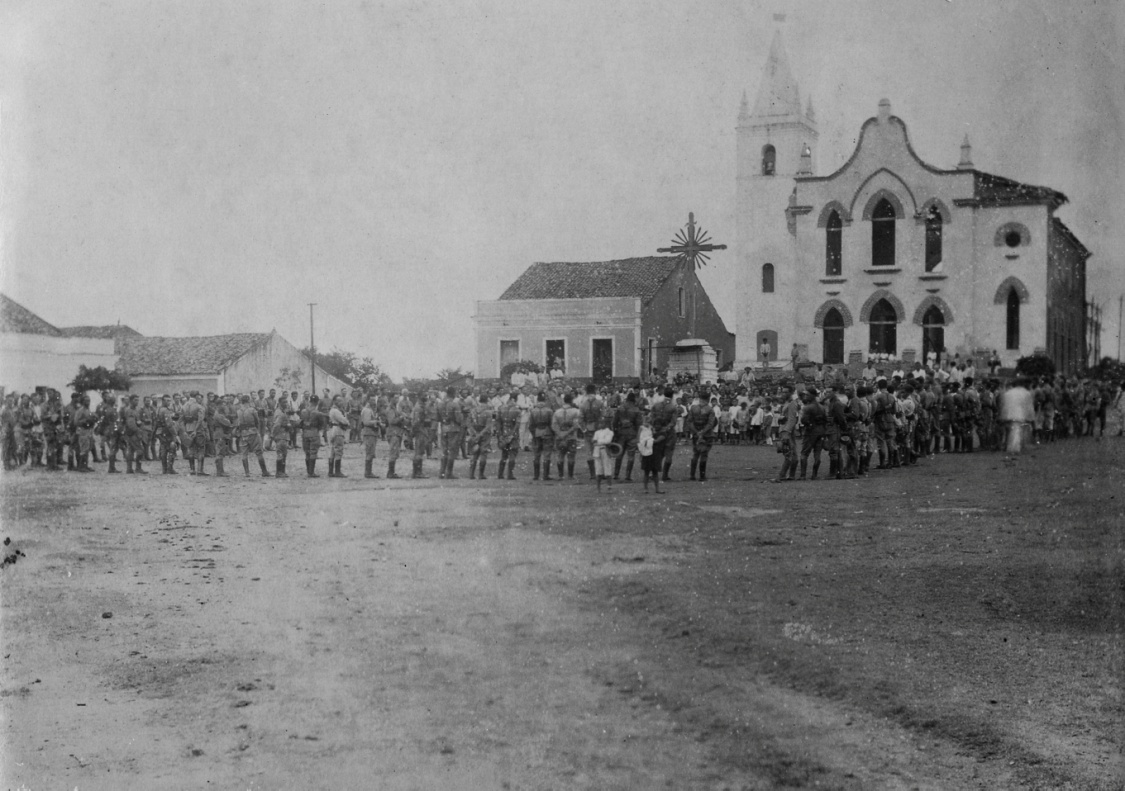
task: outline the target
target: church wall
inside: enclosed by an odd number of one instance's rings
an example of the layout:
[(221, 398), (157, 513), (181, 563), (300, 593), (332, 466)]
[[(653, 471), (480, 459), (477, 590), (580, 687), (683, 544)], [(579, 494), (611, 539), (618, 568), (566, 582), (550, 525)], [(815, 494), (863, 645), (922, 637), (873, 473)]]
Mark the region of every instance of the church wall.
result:
[(497, 378), (500, 371), (500, 340), (519, 340), (519, 358), (546, 365), (545, 345), (547, 340), (562, 339), (566, 341), (566, 373), (573, 377), (590, 377), (592, 373), (592, 340), (596, 338), (613, 339), (614, 364), (613, 377), (633, 377), (638, 375), (641, 340), (641, 308), (639, 299), (630, 297), (612, 298), (478, 301), (475, 318), (477, 346), (477, 366), (475, 372), (478, 378)]
[[(662, 370), (667, 368), (671, 349), (677, 341), (692, 338), (704, 338), (718, 354), (721, 366), (731, 362), (735, 353), (735, 339), (728, 330), (695, 272), (682, 266), (669, 278), (642, 311), (641, 345), (647, 351), (649, 338), (655, 339), (655, 363), (647, 359), (647, 353), (643, 354), (643, 369), (649, 369), (654, 365)], [(684, 288), (685, 304), (684, 316), (679, 315), (679, 288)]]

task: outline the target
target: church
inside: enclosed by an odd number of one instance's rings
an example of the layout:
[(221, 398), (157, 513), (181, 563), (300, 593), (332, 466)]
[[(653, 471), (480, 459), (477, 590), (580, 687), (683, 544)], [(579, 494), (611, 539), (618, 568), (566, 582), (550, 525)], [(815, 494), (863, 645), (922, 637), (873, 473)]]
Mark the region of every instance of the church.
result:
[(1062, 373), (1080, 370), (1085, 362), (1086, 261), (1091, 254), (1054, 213), (1067, 199), (1062, 192), (993, 175), (975, 168), (967, 135), (956, 168), (940, 168), (923, 161), (912, 148), (905, 122), (892, 114), (890, 101), (880, 100), (876, 116), (863, 123), (854, 152), (841, 167), (822, 176), (817, 169), (818, 132), (811, 101), (803, 107), (780, 37), (775, 35), (753, 107), (744, 95), (737, 123), (738, 301), (736, 324), (738, 366), (760, 363), (759, 350), (768, 341), (771, 360), (788, 359), (794, 345), (801, 358), (820, 363), (858, 362), (876, 354), (908, 364), (930, 353), (980, 357), (996, 350), (1006, 368), (1025, 355), (1048, 354)]

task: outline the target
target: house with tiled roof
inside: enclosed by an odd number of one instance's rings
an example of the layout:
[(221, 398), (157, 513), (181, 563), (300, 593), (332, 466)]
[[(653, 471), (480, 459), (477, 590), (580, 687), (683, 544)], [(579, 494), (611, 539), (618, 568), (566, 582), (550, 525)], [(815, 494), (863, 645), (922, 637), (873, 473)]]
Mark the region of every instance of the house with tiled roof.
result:
[[(267, 333), (239, 333), (211, 336), (183, 337), (119, 337), (121, 355), (116, 367), (132, 380), (131, 392), (146, 395), (186, 391), (213, 392), (217, 394), (255, 392), (260, 389), (279, 388), (302, 391), (312, 389), (313, 371), (310, 359), (275, 331)], [(317, 391), (327, 388), (337, 392), (345, 384), (317, 366), (315, 378)]]
[(744, 98), (737, 125), (736, 215), (739, 219), (734, 252), (740, 277), (737, 302), (738, 364), (761, 362), (759, 350), (768, 345), (771, 363), (779, 356), (787, 362), (794, 346), (799, 356), (818, 363), (856, 362), (876, 353), (904, 363), (945, 355), (979, 359), (997, 351), (1005, 367), (1013, 366), (1018, 358), (1037, 353), (1049, 355), (1061, 371), (1072, 372), (1085, 366), (1086, 261), (1092, 255), (1055, 213), (1068, 199), (1061, 191), (985, 172), (974, 165), (968, 137), (962, 139), (958, 164), (944, 169), (924, 161), (913, 149), (904, 120), (894, 115), (886, 98), (860, 129), (853, 154), (834, 171), (819, 173), (817, 158), (818, 128), (810, 103), (803, 105), (779, 35), (774, 38), (754, 106)]
[(643, 378), (654, 369), (664, 370), (677, 343), (690, 338), (705, 341), (713, 350), (720, 366), (733, 359), (734, 341), (691, 266), (676, 257), (654, 256), (598, 262), (543, 262), (533, 264), (495, 300), (476, 302), (477, 377), (494, 379), (507, 364), (521, 360), (533, 361), (548, 370), (560, 370), (570, 379), (604, 381)]
[(6, 392), (32, 392), (39, 388), (52, 388), (63, 392), (77, 373), (79, 366), (114, 368), (117, 358), (112, 337), (99, 337), (81, 334), (71, 334), (50, 323), (31, 310), (4, 294), (0, 294), (0, 387)]

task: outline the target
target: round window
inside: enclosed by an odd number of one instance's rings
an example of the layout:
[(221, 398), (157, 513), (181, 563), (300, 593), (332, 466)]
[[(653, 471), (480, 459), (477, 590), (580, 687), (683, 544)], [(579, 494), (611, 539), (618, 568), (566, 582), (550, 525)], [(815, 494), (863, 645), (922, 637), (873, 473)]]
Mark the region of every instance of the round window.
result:
[(1021, 243), (1022, 237), (1019, 231), (1015, 230), (1012, 230), (1007, 232), (1004, 238), (1005, 244), (1009, 247), (1013, 248), (1018, 247)]

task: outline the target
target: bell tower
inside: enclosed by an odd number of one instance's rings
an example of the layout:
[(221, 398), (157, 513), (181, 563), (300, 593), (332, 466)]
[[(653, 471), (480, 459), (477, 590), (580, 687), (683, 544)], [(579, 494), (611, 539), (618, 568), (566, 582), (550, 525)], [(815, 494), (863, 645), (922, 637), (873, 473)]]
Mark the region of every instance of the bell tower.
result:
[(803, 110), (800, 96), (779, 31), (774, 34), (753, 106), (744, 91), (737, 122), (737, 219), (738, 305), (736, 318), (737, 366), (757, 364), (761, 339), (768, 339), (772, 349), (771, 361), (786, 360), (795, 337), (798, 273), (794, 237), (789, 233), (785, 212), (795, 185), (795, 175), (815, 175), (818, 134), (810, 99)]

